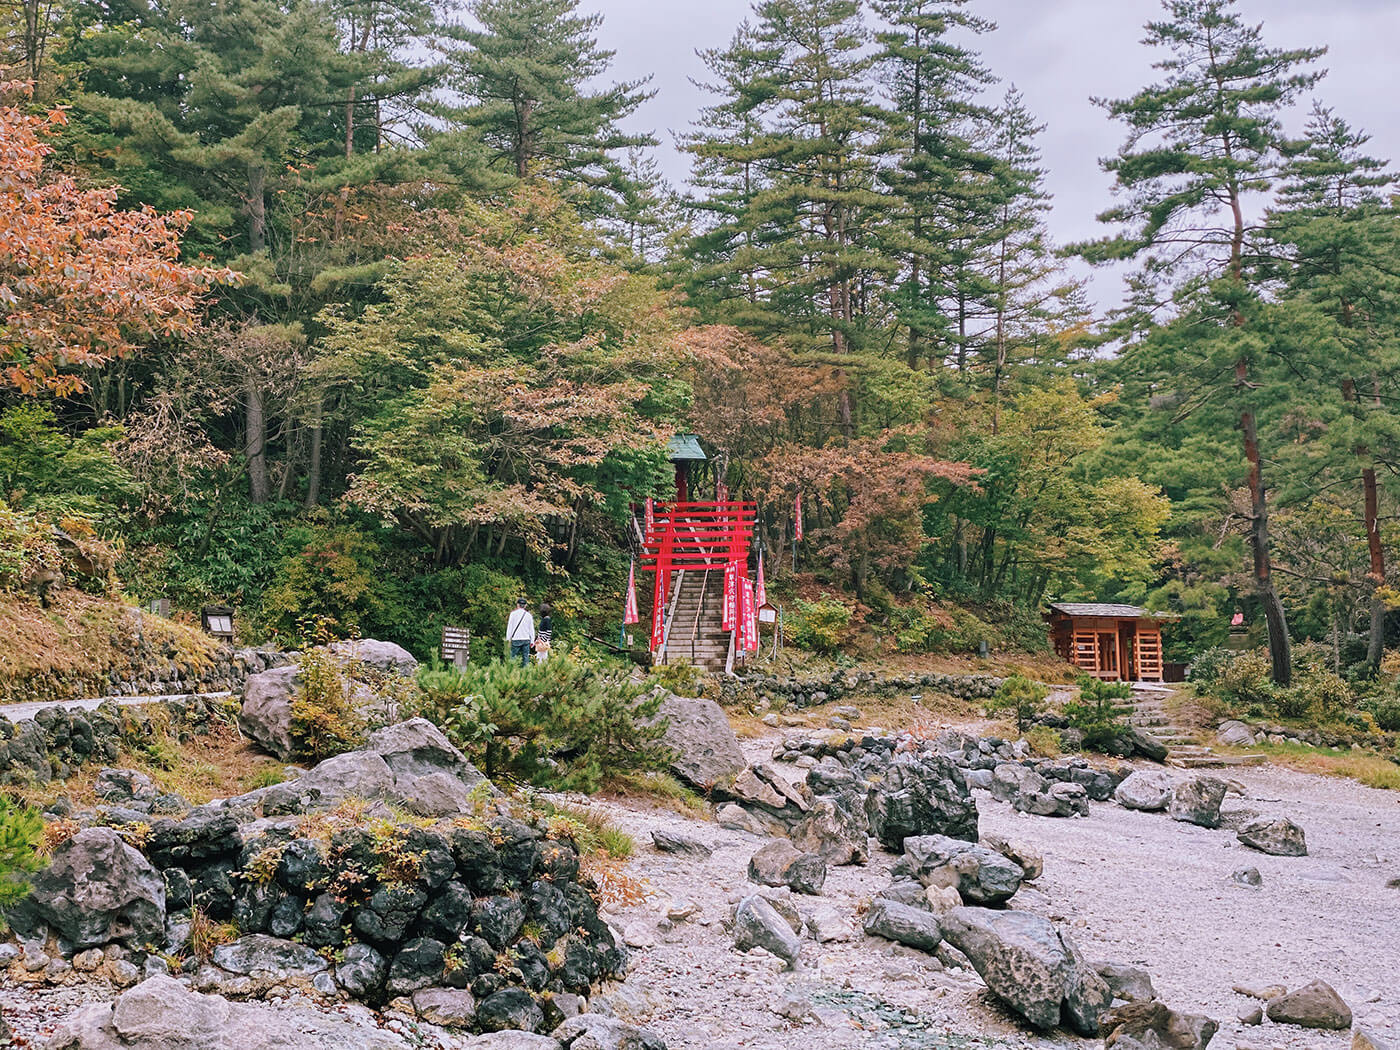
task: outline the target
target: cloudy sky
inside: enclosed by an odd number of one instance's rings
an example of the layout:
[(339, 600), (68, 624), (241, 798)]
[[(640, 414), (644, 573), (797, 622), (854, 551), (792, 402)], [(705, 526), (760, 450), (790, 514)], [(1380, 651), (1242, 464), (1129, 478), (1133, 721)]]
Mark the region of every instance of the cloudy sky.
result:
[[(1107, 205), (1109, 181), (1099, 169), (1098, 158), (1116, 151), (1123, 131), (1088, 101), (1091, 96), (1125, 97), (1154, 79), (1153, 52), (1141, 45), (1143, 24), (1161, 13), (1159, 0), (982, 0), (975, 11), (996, 21), (1000, 29), (978, 42), (989, 65), (1007, 83), (1014, 82), (1046, 128), (1041, 141), (1055, 206), (1049, 223), (1061, 243), (1100, 235), (1094, 216)], [(1400, 0), (1241, 0), (1241, 9), (1251, 20), (1264, 22), (1267, 43), (1280, 47), (1327, 45), (1330, 50), (1322, 64), (1331, 71), (1318, 90), (1319, 96), (1354, 124), (1371, 132), (1374, 154), (1400, 159), (1400, 65), (1394, 54), (1400, 36)], [(707, 97), (689, 82), (706, 74), (695, 50), (723, 46), (750, 9), (749, 0), (584, 0), (581, 7), (604, 15), (601, 43), (617, 52), (614, 75), (622, 80), (652, 75), (657, 95), (637, 115), (634, 125), (654, 131), (663, 143), (661, 162), (672, 181), (683, 183), (688, 163), (673, 150), (673, 132), (683, 131)], [(1118, 298), (1116, 278), (1100, 277), (1092, 294), (1104, 306)]]

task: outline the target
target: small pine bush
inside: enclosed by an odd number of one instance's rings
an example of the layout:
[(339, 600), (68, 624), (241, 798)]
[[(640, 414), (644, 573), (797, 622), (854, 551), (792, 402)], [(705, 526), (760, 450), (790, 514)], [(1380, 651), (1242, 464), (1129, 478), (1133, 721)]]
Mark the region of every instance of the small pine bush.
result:
[(28, 891), (28, 876), (44, 865), (39, 853), (39, 847), (44, 837), (44, 824), (38, 809), (15, 804), (0, 796), (0, 907), (8, 907), (23, 898)]
[(664, 694), (643, 696), (643, 685), (630, 681), (624, 673), (609, 673), (562, 654), (523, 666), (511, 661), (469, 666), (464, 672), (451, 667), (421, 670), (419, 712), (434, 722), (491, 778), (503, 777), (561, 789), (596, 791), (609, 776), (663, 769), (673, 756), (661, 740), (666, 724), (656, 718)]
[(1042, 709), (1048, 691), (1044, 687), (1020, 675), (1007, 677), (986, 705), (989, 715), (1009, 711), (1015, 719), (1017, 732), (1024, 734)]
[(1065, 713), (1072, 727), (1083, 733), (1083, 748), (1102, 753), (1119, 754), (1124, 752), (1121, 740), (1127, 728), (1125, 719), (1131, 709), (1118, 702), (1132, 697), (1131, 687), (1124, 683), (1108, 682), (1088, 676), (1081, 676), (1076, 680), (1080, 693), (1078, 701), (1066, 704)]

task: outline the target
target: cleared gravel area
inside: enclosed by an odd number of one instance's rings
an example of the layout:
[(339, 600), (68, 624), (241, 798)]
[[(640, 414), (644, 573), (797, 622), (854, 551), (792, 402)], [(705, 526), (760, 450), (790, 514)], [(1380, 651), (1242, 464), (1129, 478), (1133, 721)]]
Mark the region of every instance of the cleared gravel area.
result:
[[(1087, 820), (1025, 816), (979, 792), (982, 828), (1021, 840), (1044, 852), (1046, 873), (1012, 902), (1066, 924), (1089, 956), (1143, 965), (1152, 975), (1160, 995), (1173, 1007), (1208, 1014), (1222, 1024), (1213, 1047), (1343, 1050), (1351, 1033), (1325, 1033), (1275, 1025), (1244, 1026), (1236, 1015), (1257, 1002), (1231, 991), (1235, 984), (1330, 982), (1350, 1005), (1358, 1021), (1394, 1041), (1400, 1040), (1400, 890), (1385, 885), (1400, 875), (1400, 794), (1369, 789), (1348, 781), (1266, 767), (1206, 772), (1236, 783), (1225, 812), (1289, 816), (1307, 830), (1309, 857), (1274, 858), (1246, 848), (1229, 829), (1210, 830), (1107, 803), (1095, 803)], [(636, 969), (614, 997), (616, 1007), (661, 1031), (672, 1050), (750, 1047), (792, 1048), (1092, 1045), (1066, 1033), (1038, 1036), (1024, 1031), (990, 1000), (975, 973), (943, 968), (928, 956), (861, 935), (857, 913), (863, 901), (888, 883), (889, 856), (876, 852), (868, 866), (833, 868), (820, 898), (794, 898), (804, 911), (822, 901), (848, 917), (855, 932), (849, 943), (806, 944), (800, 969), (792, 974), (761, 952), (738, 954), (722, 924), (735, 901), (755, 888), (746, 879), (747, 860), (762, 839), (675, 814), (594, 801), (637, 838), (639, 849), (630, 868), (655, 894), (646, 904), (614, 913), (633, 940), (656, 942), (636, 949)], [(717, 847), (705, 861), (659, 854), (650, 845), (650, 831), (658, 826), (685, 833)], [(668, 907), (685, 900), (700, 906), (699, 919), (657, 926)], [(813, 1008), (815, 1016), (798, 1022), (777, 1013), (785, 994)], [(1260, 889), (1234, 885), (1230, 873), (1253, 866), (1264, 876)], [(766, 758), (771, 740), (746, 743), (751, 758)]]

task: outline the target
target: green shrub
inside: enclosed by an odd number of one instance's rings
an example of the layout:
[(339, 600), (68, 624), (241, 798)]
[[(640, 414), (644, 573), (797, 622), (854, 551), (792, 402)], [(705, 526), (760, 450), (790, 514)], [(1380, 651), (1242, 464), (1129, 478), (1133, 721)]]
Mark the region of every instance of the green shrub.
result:
[(360, 688), (347, 671), (347, 665), (323, 649), (312, 649), (303, 654), (300, 665), (301, 694), (292, 702), (290, 735), (298, 757), (314, 762), (354, 749), (362, 742), (368, 726), (359, 711)]
[(1063, 753), (1063, 741), (1059, 732), (1051, 727), (1038, 725), (1025, 730), (1024, 737), (1036, 754), (1046, 757), (1057, 757)]
[(37, 851), (44, 834), (43, 820), (38, 810), (27, 806), (17, 805), (0, 796), (0, 907), (8, 907), (23, 898), (28, 891), (27, 876), (44, 865)]
[(699, 695), (702, 672), (692, 665), (679, 663), (675, 664), (664, 664), (653, 668), (653, 677), (658, 685), (679, 696), (694, 697)]
[(809, 602), (799, 599), (794, 604), (794, 611), (789, 618), (792, 642), (799, 647), (821, 653), (832, 654), (840, 648), (843, 637), (851, 622), (853, 610), (839, 601), (823, 595), (817, 602)]
[(1380, 698), (1369, 701), (1366, 706), (1366, 710), (1370, 713), (1379, 729), (1388, 732), (1400, 732), (1400, 698), (1392, 697), (1386, 698)]
[(597, 790), (611, 775), (664, 769), (673, 755), (661, 741), (666, 725), (656, 718), (663, 694), (643, 698), (644, 685), (631, 681), (627, 671), (610, 672), (560, 654), (542, 664), (531, 661), (527, 666), (505, 661), (459, 669), (433, 667), (419, 672), (420, 710), (493, 779), (501, 777), (562, 789)]
[(1065, 713), (1072, 727), (1083, 733), (1083, 748), (1110, 754), (1121, 754), (1125, 751), (1122, 740), (1127, 728), (1126, 717), (1132, 709), (1118, 702), (1132, 697), (1131, 687), (1124, 683), (1108, 682), (1082, 675), (1076, 680), (1081, 694), (1077, 701), (1066, 704)]
[(1017, 732), (1024, 733), (1041, 711), (1048, 692), (1044, 687), (1020, 675), (1013, 675), (1006, 678), (986, 706), (989, 714), (1010, 711), (1015, 720)]
[(1245, 706), (1256, 704), (1267, 706), (1274, 704), (1276, 691), (1271, 678), (1272, 668), (1269, 660), (1262, 652), (1250, 651), (1237, 654), (1235, 658), (1222, 667), (1211, 689), (1220, 698), (1230, 703)]
[[(262, 613), (266, 629), (278, 641), (303, 647), (324, 640), (326, 635), (342, 638), (374, 635), (372, 629), (382, 618), (386, 597), (387, 576), (382, 568), (383, 550), (370, 536), (351, 526), (297, 526), (288, 531), (285, 545), (287, 552), (278, 565), (275, 580), (262, 595)], [(318, 629), (310, 638), (304, 627), (309, 618), (314, 619)]]
[(1205, 650), (1196, 656), (1191, 663), (1187, 681), (1208, 688), (1215, 685), (1237, 657), (1238, 652), (1222, 647), (1214, 647)]

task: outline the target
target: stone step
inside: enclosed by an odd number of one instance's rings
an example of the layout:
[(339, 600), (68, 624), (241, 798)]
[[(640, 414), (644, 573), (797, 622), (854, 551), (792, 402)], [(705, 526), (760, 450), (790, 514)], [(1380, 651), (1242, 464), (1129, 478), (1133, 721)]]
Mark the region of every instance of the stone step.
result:
[(1180, 768), (1213, 768), (1251, 766), (1267, 763), (1267, 756), (1262, 754), (1254, 754), (1235, 756), (1211, 755), (1168, 756), (1167, 764)]

